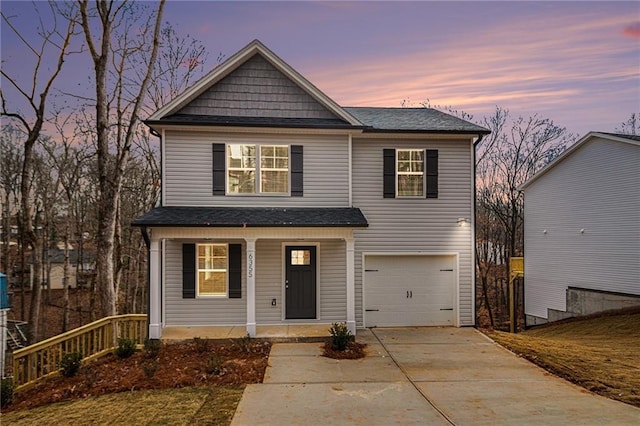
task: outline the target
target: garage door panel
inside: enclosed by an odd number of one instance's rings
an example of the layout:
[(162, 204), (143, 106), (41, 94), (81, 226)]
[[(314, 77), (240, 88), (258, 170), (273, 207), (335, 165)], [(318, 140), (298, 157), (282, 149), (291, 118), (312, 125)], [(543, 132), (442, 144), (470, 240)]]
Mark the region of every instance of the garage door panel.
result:
[(455, 325), (455, 287), (456, 281), (455, 256), (376, 256), (370, 255), (365, 257), (365, 281), (364, 286), (365, 308), (365, 326), (386, 326)]

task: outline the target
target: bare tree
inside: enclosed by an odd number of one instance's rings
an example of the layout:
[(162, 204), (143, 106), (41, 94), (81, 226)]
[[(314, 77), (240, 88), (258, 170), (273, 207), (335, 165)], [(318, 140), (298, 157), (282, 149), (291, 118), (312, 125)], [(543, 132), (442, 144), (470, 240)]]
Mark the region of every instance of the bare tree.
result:
[(615, 129), (616, 133), (635, 136), (640, 135), (640, 113), (632, 113), (629, 118), (621, 124), (621, 126)]
[[(95, 69), (96, 109), (96, 138), (99, 191), (96, 272), (97, 285), (100, 296), (102, 314), (106, 316), (117, 314), (118, 287), (115, 281), (114, 260), (114, 245), (123, 179), (129, 161), (131, 148), (158, 50), (162, 17), (165, 1), (161, 0), (154, 14), (145, 14), (140, 5), (127, 1), (97, 1), (91, 9), (88, 0), (78, 0), (85, 39)], [(146, 61), (142, 61), (140, 52), (148, 48), (151, 39), (150, 53)], [(131, 67), (142, 71), (137, 73), (142, 79), (132, 77)], [(100, 33), (94, 34), (96, 19), (100, 26)]]
[[(4, 85), (0, 92), (2, 107), (1, 115), (9, 118), (22, 127), (26, 135), (23, 147), (23, 159), (21, 177), (21, 209), (20, 222), (25, 242), (32, 249), (34, 272), (32, 279), (33, 284), (29, 320), (29, 338), (32, 343), (39, 338), (39, 319), (41, 298), (40, 269), (42, 261), (41, 250), (42, 242), (33, 225), (33, 206), (31, 202), (32, 175), (34, 160), (34, 146), (40, 137), (45, 118), (47, 99), (52, 87), (62, 68), (75, 27), (75, 19), (69, 19), (64, 30), (60, 31), (58, 27), (57, 16), (54, 4), (50, 1), (49, 6), (52, 17), (48, 26), (40, 18), (40, 45), (34, 45), (25, 39), (7, 16), (0, 12), (3, 21), (23, 42), (27, 51), (33, 54), (35, 61), (32, 77), (27, 83), (22, 83), (20, 77), (9, 75), (4, 69), (0, 70), (2, 77), (26, 102), (30, 110), (29, 114), (20, 112), (16, 105), (9, 106), (6, 99)], [(43, 76), (48, 70), (44, 62), (45, 57), (51, 49), (56, 52), (56, 60), (48, 75)]]

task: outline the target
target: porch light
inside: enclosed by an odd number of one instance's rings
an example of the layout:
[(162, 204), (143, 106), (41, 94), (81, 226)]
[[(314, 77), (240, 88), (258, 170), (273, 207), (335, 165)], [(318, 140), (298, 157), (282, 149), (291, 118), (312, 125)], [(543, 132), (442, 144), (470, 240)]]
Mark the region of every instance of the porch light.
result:
[(458, 218), (457, 221), (457, 225), (460, 227), (465, 227), (467, 225), (468, 221), (466, 218)]

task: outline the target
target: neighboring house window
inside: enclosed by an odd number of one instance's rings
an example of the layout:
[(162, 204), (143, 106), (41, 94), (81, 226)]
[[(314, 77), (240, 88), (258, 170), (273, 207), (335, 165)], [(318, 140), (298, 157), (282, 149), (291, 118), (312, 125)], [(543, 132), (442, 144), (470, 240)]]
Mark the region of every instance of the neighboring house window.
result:
[(197, 244), (197, 286), (198, 296), (212, 296), (227, 297), (228, 269), (228, 246), (225, 244)]
[(289, 190), (289, 147), (280, 145), (243, 145), (229, 144), (227, 148), (227, 174), (228, 194), (252, 194), (256, 193), (269, 194), (287, 194)]
[(422, 197), (424, 194), (424, 150), (397, 150), (397, 162), (396, 166), (397, 176), (397, 197)]

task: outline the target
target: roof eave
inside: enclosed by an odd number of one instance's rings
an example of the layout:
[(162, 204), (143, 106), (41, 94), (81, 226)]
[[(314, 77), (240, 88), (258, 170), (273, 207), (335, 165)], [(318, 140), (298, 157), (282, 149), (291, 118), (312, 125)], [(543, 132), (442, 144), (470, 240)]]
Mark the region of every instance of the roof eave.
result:
[(217, 123), (195, 122), (188, 122), (176, 120), (154, 120), (148, 119), (143, 121), (144, 124), (153, 129), (157, 127), (174, 126), (190, 126), (225, 127), (240, 127), (263, 128), (291, 128), (314, 129), (329, 129), (352, 130), (361, 130), (366, 128), (367, 126), (346, 124), (342, 125), (329, 125), (297, 124), (276, 124), (268, 125), (252, 123)]

